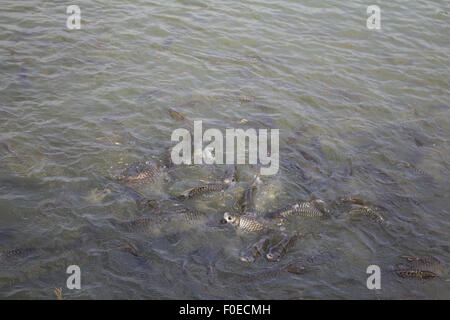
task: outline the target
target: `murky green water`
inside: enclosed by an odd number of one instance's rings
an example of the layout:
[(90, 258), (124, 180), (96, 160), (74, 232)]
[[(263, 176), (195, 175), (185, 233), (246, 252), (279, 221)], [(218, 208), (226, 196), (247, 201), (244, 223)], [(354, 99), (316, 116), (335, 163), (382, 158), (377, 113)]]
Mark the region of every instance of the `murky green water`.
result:
[[(450, 283), (441, 278), (428, 281), (401, 279), (391, 273), (400, 255), (433, 256), (449, 262), (449, 139), (450, 9), (446, 1), (401, 1), (381, 3), (381, 31), (370, 31), (366, 27), (368, 1), (288, 1), (240, 3), (236, 1), (76, 1), (81, 9), (81, 30), (66, 30), (68, 1), (13, 1), (0, 3), (0, 142), (0, 251), (16, 248), (52, 248), (45, 254), (34, 254), (0, 263), (0, 298), (56, 299), (52, 289), (62, 286), (66, 299), (93, 298), (297, 299), (308, 298), (420, 298), (450, 298)], [(243, 283), (242, 277), (277, 265), (261, 259), (249, 266), (239, 262), (239, 253), (254, 240), (218, 223), (225, 211), (233, 209), (233, 196), (248, 185), (255, 168), (239, 165), (239, 182), (228, 194), (189, 204), (209, 214), (208, 223), (167, 235), (129, 234), (115, 227), (111, 220), (129, 220), (151, 213), (139, 211), (131, 196), (103, 178), (135, 160), (162, 159), (171, 145), (170, 136), (173, 130), (187, 125), (168, 116), (169, 106), (185, 114), (190, 120), (203, 120), (207, 127), (280, 128), (280, 172), (274, 177), (264, 177), (255, 203), (262, 212), (314, 196), (329, 201), (355, 194), (386, 209), (384, 225), (365, 218), (351, 219), (347, 211), (335, 209), (331, 218), (316, 221), (296, 218), (289, 227), (303, 231), (304, 236), (280, 263), (329, 251), (340, 257), (300, 275), (288, 274)], [(200, 183), (215, 181), (223, 177), (224, 167), (174, 167), (161, 184), (144, 188), (142, 192), (155, 199), (166, 199)], [(66, 267), (75, 263), (82, 269), (82, 290), (66, 289)], [(374, 263), (382, 269), (381, 290), (366, 289), (366, 268)], [(123, 240), (138, 248), (140, 258), (117, 248)], [(342, 173), (351, 158), (354, 173), (345, 180)], [(424, 173), (399, 165), (399, 161), (409, 162)]]

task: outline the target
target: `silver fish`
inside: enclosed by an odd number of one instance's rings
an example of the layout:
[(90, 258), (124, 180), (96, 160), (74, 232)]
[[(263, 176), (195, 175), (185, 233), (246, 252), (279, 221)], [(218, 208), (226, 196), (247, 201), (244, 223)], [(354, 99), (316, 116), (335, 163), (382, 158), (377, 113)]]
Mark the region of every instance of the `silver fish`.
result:
[(252, 216), (246, 215), (240, 215), (242, 216), (232, 214), (225, 211), (222, 223), (228, 223), (235, 227), (237, 230), (245, 232), (253, 232), (265, 230), (269, 229), (273, 226), (267, 220)]
[(353, 204), (351, 209), (348, 213), (352, 216), (359, 215), (361, 214), (370, 218), (377, 222), (381, 222), (379, 223), (385, 222), (385, 220), (381, 214), (379, 213), (379, 209), (375, 207), (365, 206), (361, 205)]
[(158, 178), (162, 176), (162, 171), (160, 166), (148, 161), (143, 162), (134, 162), (130, 164), (127, 168), (123, 170), (121, 174), (119, 175), (118, 180), (124, 182), (128, 186), (132, 188), (138, 187), (145, 184), (150, 183), (156, 182)]
[(420, 258), (411, 256), (401, 256), (401, 258), (406, 259), (406, 263), (401, 263), (396, 265), (394, 272), (399, 276), (403, 278), (407, 278), (430, 279), (440, 277), (448, 276), (450, 272), (450, 266), (433, 257), (424, 258)]
[(306, 217), (321, 217), (325, 214), (319, 210), (315, 205), (315, 200), (311, 200), (313, 201), (300, 202), (293, 204), (287, 206), (270, 212), (265, 215), (266, 218), (271, 219), (278, 220), (282, 220), (294, 215)]

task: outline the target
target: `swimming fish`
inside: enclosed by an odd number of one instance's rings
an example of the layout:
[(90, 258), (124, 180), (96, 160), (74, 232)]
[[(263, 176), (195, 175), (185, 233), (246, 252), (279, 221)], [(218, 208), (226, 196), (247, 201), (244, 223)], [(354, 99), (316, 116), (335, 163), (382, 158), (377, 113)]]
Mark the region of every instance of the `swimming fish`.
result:
[(265, 236), (259, 240), (251, 246), (248, 250), (241, 254), (240, 259), (242, 262), (253, 263), (258, 257), (264, 253), (269, 243), (269, 237)]
[(147, 161), (143, 162), (138, 161), (132, 163), (125, 169), (121, 173), (118, 178), (119, 181), (123, 181), (126, 185), (132, 188), (141, 186), (148, 183), (152, 183), (156, 182), (158, 178), (162, 176), (162, 171), (160, 166), (151, 162)]
[(370, 218), (376, 221), (377, 222), (384, 222), (385, 220), (378, 211), (379, 211), (376, 207), (372, 207), (361, 205), (353, 204), (351, 209), (349, 212), (350, 215), (353, 216), (360, 214), (361, 214)]
[(168, 111), (172, 119), (185, 121), (185, 122), (191, 126), (193, 126), (192, 120), (191, 122), (184, 114), (183, 114), (171, 108), (168, 108)]
[(292, 261), (285, 265), (281, 266), (277, 266), (261, 271), (254, 273), (250, 273), (246, 275), (243, 280), (245, 282), (255, 281), (262, 280), (266, 280), (278, 277), (284, 274), (290, 273), (299, 275), (307, 272), (307, 268), (303, 265), (302, 261)]
[(269, 261), (273, 261), (275, 262), (280, 261), (282, 257), (286, 254), (288, 249), (293, 246), (300, 237), (300, 233), (296, 233), (293, 235), (289, 235), (284, 237), (282, 240), (272, 247), (271, 247), (266, 255), (266, 257)]
[(27, 257), (31, 255), (37, 254), (41, 254), (45, 252), (45, 250), (41, 248), (34, 248), (30, 247), (28, 248), (19, 248), (8, 250), (7, 250), (0, 252), (0, 263), (2, 263), (12, 258), (22, 258)]
[(293, 215), (301, 216), (306, 217), (321, 217), (325, 214), (319, 210), (315, 205), (316, 199), (304, 202), (300, 202), (289, 205), (273, 211), (266, 213), (265, 218), (270, 219), (279, 220), (285, 219)]
[(161, 210), (157, 210), (155, 214), (129, 221), (121, 222), (117, 223), (113, 220), (112, 223), (130, 232), (147, 232), (151, 234), (158, 234), (167, 231), (167, 232), (179, 229), (188, 228), (201, 223), (205, 222), (207, 215), (206, 213), (192, 209), (182, 205), (174, 205), (170, 208), (165, 208)]
[(252, 183), (249, 188), (245, 190), (244, 197), (244, 204), (243, 209), (244, 214), (252, 214), (256, 215), (255, 196), (257, 189), (257, 184), (260, 180), (259, 179), (259, 172), (257, 175), (256, 174)]
[(228, 212), (225, 212), (222, 220), (220, 221), (223, 223), (229, 223), (239, 231), (248, 232), (254, 232), (269, 229), (272, 227), (271, 225), (267, 220), (252, 216), (246, 215), (235, 215)]
[(218, 192), (227, 190), (236, 180), (237, 174), (236, 166), (233, 166), (226, 174), (222, 182), (218, 182), (210, 183), (204, 185), (193, 187), (184, 191), (181, 195), (176, 198), (176, 200), (183, 200), (190, 199), (201, 196), (207, 195)]
[(394, 272), (399, 276), (404, 278), (430, 279), (439, 277), (448, 276), (450, 272), (450, 266), (445, 264), (437, 259), (433, 257), (425, 258), (421, 258), (410, 256), (401, 256), (401, 258), (405, 259), (407, 263), (401, 263), (396, 265)]
[(179, 200), (190, 199), (201, 196), (209, 194), (226, 190), (230, 186), (228, 185), (230, 184), (218, 182), (220, 183), (210, 183), (200, 186), (193, 187), (184, 191), (181, 195), (176, 198)]

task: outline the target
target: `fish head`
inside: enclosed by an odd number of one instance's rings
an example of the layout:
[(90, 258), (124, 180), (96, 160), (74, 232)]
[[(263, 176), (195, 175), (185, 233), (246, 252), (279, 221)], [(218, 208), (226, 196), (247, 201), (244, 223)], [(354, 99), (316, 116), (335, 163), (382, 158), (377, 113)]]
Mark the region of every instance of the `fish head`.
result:
[(289, 265), (286, 267), (286, 271), (290, 272), (288, 273), (299, 274), (303, 274), (308, 270), (305, 267), (295, 263), (290, 265)]
[(271, 251), (266, 254), (266, 256), (267, 260), (271, 261), (276, 262), (280, 261), (281, 257), (281, 254), (279, 252), (275, 251)]
[(223, 180), (223, 181), (225, 184), (229, 184), (237, 181), (237, 173), (236, 166), (233, 166), (233, 167), (227, 174)]
[(239, 223), (239, 217), (228, 212), (225, 212), (224, 215), (222, 222), (223, 221), (224, 223), (228, 223), (234, 226), (238, 225)]
[(240, 256), (240, 260), (243, 262), (248, 263), (252, 263), (256, 260), (255, 259), (252, 255), (248, 254), (244, 254)]

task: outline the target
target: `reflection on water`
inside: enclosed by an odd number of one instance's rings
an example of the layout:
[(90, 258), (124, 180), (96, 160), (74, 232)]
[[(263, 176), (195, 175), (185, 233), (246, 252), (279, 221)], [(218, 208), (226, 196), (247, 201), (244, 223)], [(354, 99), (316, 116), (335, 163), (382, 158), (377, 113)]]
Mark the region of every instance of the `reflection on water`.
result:
[[(444, 1), (382, 4), (382, 30), (372, 32), (366, 28), (366, 4), (362, 1), (347, 3), (332, 0), (324, 2), (283, 0), (275, 3), (199, 2), (180, 1), (172, 3), (98, 2), (78, 1), (82, 14), (81, 30), (65, 30), (67, 2), (3, 1), (1, 13), (0, 150), (0, 298), (56, 299), (54, 288), (62, 288), (63, 298), (201, 298), (224, 299), (258, 298), (289, 299), (318, 298), (450, 298), (448, 269), (437, 263), (425, 263), (410, 257), (436, 257), (443, 263), (449, 263), (448, 214), (449, 149), (448, 46), (447, 35), (448, 15)], [(223, 192), (184, 201), (182, 209), (173, 198), (189, 188), (221, 180), (227, 169), (223, 166), (171, 166), (167, 159), (172, 144), (169, 137), (175, 128), (188, 128), (193, 120), (202, 120), (205, 128), (280, 128), (280, 169), (277, 175), (262, 177), (254, 197), (256, 212), (263, 213), (300, 201), (322, 198), (331, 213), (322, 219), (293, 218), (270, 236), (271, 246), (294, 230), (303, 234), (278, 262), (267, 261), (263, 255), (250, 264), (240, 261), (241, 252), (260, 239), (258, 235), (241, 233), (220, 222), (225, 212), (237, 212), (241, 207), (240, 200), (258, 168), (247, 165), (238, 166), (238, 181)], [(113, 177), (138, 160), (159, 164), (164, 172), (160, 179), (138, 185), (138, 196)], [(82, 271), (82, 290), (66, 290), (66, 266), (78, 264)], [(366, 268), (376, 263), (382, 270), (382, 290), (368, 290)], [(128, 232), (121, 224), (145, 218), (160, 221), (140, 232)], [(201, 212), (201, 223), (191, 223), (192, 212)], [(173, 206), (184, 213), (173, 219)], [(140, 197), (159, 202), (139, 202)], [(400, 265), (402, 278), (394, 271)]]

